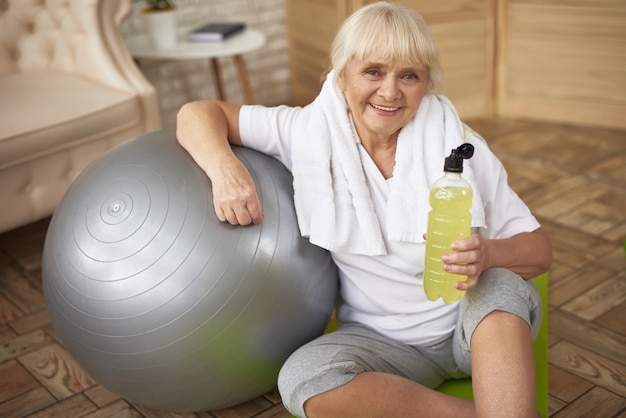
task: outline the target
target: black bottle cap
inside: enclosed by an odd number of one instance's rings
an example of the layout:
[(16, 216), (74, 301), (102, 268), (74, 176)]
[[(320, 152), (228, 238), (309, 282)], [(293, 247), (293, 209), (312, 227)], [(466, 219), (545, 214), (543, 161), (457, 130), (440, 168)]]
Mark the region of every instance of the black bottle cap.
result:
[(468, 143), (465, 143), (455, 149), (451, 149), (451, 155), (445, 158), (444, 168), (444, 172), (463, 173), (463, 160), (468, 159), (472, 157), (474, 152), (474, 146)]

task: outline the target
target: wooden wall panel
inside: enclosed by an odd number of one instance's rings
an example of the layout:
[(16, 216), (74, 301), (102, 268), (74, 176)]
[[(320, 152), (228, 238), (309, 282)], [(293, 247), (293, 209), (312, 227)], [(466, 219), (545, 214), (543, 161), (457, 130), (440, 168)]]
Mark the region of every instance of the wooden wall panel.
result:
[(456, 22), (450, 21), (439, 23), (429, 23), (429, 15), (424, 16), (431, 28), (439, 46), (446, 84), (444, 94), (450, 98), (463, 118), (490, 116), (492, 114), (494, 73), (493, 72), (493, 60), (494, 48), (493, 37), (489, 31), (487, 19), (483, 16), (479, 18), (470, 18)]
[(591, 124), (626, 129), (626, 0), (499, 0), (500, 15), (499, 22), (498, 105), (497, 113), (506, 116), (525, 117), (565, 122)]
[(287, 0), (286, 4), (287, 14), (287, 27), (289, 43), (290, 86), (292, 105), (305, 105), (311, 102), (317, 95), (321, 87), (321, 77), (330, 68), (329, 53), (331, 44), (339, 27), (348, 15), (348, 0)]

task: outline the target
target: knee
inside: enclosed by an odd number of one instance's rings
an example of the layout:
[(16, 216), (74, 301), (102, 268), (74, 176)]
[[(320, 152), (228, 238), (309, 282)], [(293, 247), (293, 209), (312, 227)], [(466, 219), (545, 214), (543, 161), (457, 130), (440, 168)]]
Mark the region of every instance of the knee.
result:
[(533, 338), (535, 337), (542, 319), (541, 297), (532, 280), (526, 280), (517, 274), (505, 268), (496, 268), (487, 270), (481, 275), (477, 287), (469, 291), (462, 302), (461, 312), (469, 312), (476, 318), (481, 318), (494, 311), (504, 311), (519, 316), (529, 324), (533, 330)]
[(487, 303), (491, 304), (496, 303), (501, 300), (506, 300), (510, 298), (515, 298), (528, 299), (530, 295), (529, 287), (525, 280), (519, 275), (505, 268), (492, 268), (483, 272), (480, 277), (476, 287), (467, 291), (466, 296), (461, 300), (466, 304), (478, 304)]
[(313, 344), (309, 344), (297, 350), (288, 358), (279, 371), (278, 380), (278, 388), (283, 404), (288, 411), (299, 417), (305, 416), (304, 409), (304, 403), (311, 397), (324, 390), (325, 376), (329, 373), (332, 368), (327, 364), (328, 359), (323, 350)]
[(492, 268), (484, 271), (481, 275), (479, 281), (479, 285), (488, 286), (519, 287), (523, 286), (525, 280), (519, 275), (508, 269), (499, 267), (497, 268)]
[(352, 360), (343, 359), (342, 352), (331, 344), (317, 344), (313, 342), (299, 349), (290, 356), (281, 368), (278, 378), (278, 389), (286, 409), (298, 417), (305, 416), (304, 407), (305, 402), (317, 395), (343, 385), (350, 381), (357, 373), (357, 368)]
[(277, 384), (282, 401), (286, 409), (295, 414), (297, 414), (299, 407), (296, 394), (298, 387), (302, 385), (302, 381), (306, 371), (301, 369), (303, 366), (301, 362), (297, 360), (297, 350), (296, 353), (292, 354), (282, 366), (279, 372)]

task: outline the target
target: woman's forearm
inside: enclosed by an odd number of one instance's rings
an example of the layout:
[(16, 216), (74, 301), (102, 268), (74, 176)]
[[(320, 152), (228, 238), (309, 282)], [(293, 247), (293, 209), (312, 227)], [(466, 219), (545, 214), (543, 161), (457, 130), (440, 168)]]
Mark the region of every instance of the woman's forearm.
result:
[(237, 225), (257, 224), (262, 222), (264, 218), (263, 212), (258, 198), (254, 181), (246, 167), (236, 156), (231, 148), (231, 144), (241, 145), (238, 124), (240, 106), (222, 102), (198, 101), (185, 104), (178, 113), (177, 124), (177, 139), (211, 180), (214, 207), (217, 217), (222, 221)]
[(179, 142), (189, 153), (199, 166), (212, 178), (220, 174), (220, 164), (236, 158), (231, 149), (230, 144), (241, 145), (238, 126), (238, 119), (240, 106), (216, 101), (195, 101), (183, 105), (179, 111), (177, 117), (176, 137)]
[(508, 239), (486, 240), (487, 254), (486, 268), (501, 267), (506, 268), (518, 274), (526, 279), (530, 279), (546, 271), (550, 268), (552, 261), (552, 250), (551, 241), (544, 229), (540, 228), (532, 232), (518, 234)]

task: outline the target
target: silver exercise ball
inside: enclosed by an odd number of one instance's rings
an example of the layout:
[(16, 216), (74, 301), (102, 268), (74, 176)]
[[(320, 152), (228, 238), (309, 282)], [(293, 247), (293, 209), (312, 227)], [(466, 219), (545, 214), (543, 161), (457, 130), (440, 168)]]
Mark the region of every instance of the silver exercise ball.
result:
[(71, 186), (53, 216), (45, 241), (42, 270), (44, 291), (50, 316), (60, 339), (80, 366), (97, 382), (130, 401), (158, 409), (183, 412), (209, 410), (228, 407), (254, 398), (274, 388), (280, 366), (295, 349), (322, 333), (331, 315), (337, 291), (337, 270), (328, 253), (300, 237), (293, 205), (291, 175), (277, 160), (246, 148), (235, 148), (236, 153), (250, 171), (256, 183), (265, 216), (263, 224), (243, 227), (220, 222), (214, 213), (210, 180), (177, 143), (173, 131), (149, 133), (114, 149), (87, 168)]

